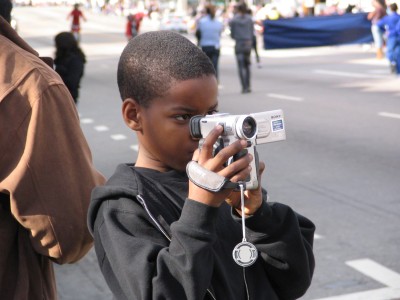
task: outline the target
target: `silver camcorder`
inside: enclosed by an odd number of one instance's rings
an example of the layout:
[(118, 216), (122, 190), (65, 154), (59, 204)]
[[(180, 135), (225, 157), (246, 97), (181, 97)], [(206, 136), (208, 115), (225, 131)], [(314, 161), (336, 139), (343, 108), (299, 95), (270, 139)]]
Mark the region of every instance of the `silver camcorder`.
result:
[(258, 155), (255, 146), (261, 144), (278, 141), (285, 140), (286, 138), (283, 110), (273, 110), (264, 112), (254, 113), (246, 115), (231, 115), (226, 113), (202, 116), (195, 116), (190, 119), (190, 133), (192, 137), (200, 139), (198, 148), (202, 147), (204, 140), (213, 129), (219, 124), (224, 128), (223, 132), (214, 146), (214, 156), (223, 148), (231, 144), (240, 139), (247, 140), (248, 145), (246, 150), (230, 158), (226, 163), (227, 165), (249, 152), (254, 158), (251, 164), (252, 169), (249, 177), (245, 184), (245, 189), (257, 189), (259, 185), (258, 174)]

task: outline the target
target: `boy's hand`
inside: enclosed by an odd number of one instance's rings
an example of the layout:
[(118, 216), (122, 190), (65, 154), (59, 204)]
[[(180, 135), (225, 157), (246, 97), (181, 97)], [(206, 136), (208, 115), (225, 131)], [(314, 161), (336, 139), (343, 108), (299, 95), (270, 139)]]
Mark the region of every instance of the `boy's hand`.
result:
[[(247, 216), (253, 215), (261, 205), (263, 200), (262, 197), (261, 184), (259, 184), (259, 188), (252, 190), (246, 190), (244, 194), (244, 214)], [(226, 201), (230, 206), (234, 207), (241, 216), (243, 213), (241, 210), (241, 198), (240, 191), (234, 191), (228, 195)], [(258, 177), (260, 182), (261, 182), (261, 176), (265, 168), (265, 164), (261, 161), (259, 164), (259, 172)]]
[[(217, 126), (206, 138), (203, 144), (201, 151), (196, 150), (193, 156), (193, 160), (198, 162), (203, 167), (229, 179), (233, 182), (244, 181), (250, 174), (250, 163), (253, 158), (249, 153), (225, 167), (224, 164), (229, 158), (239, 152), (247, 146), (247, 142), (243, 140), (239, 140), (218, 152), (218, 154), (213, 158), (213, 146), (223, 131), (222, 126)], [(224, 189), (217, 193), (209, 191), (200, 187), (189, 181), (189, 191), (188, 198), (200, 202), (210, 206), (219, 207), (232, 191), (232, 189)]]

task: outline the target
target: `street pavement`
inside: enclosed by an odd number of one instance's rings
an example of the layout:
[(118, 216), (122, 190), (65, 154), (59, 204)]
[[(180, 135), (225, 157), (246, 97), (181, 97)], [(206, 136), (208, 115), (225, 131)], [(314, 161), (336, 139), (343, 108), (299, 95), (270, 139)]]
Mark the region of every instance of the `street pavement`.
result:
[[(315, 222), (317, 228), (314, 247), (317, 263), (312, 285), (302, 300), (328, 299), (333, 300), (387, 300), (400, 298), (400, 183), (400, 78), (390, 74), (386, 59), (376, 60), (371, 45), (355, 45), (267, 51), (262, 49), (261, 39), (259, 45), (262, 67), (252, 66), (252, 94), (241, 95), (233, 50), (233, 40), (223, 35), (220, 63), (220, 111), (239, 114), (283, 108), (286, 120), (287, 141), (259, 146), (260, 159), (266, 162), (267, 169), (261, 183), (268, 189), (272, 201), (286, 203)], [(92, 149), (95, 165), (109, 178), (118, 163), (135, 161), (137, 153), (137, 139), (123, 123), (120, 116), (121, 103), (116, 82), (116, 68), (119, 56), (126, 43), (124, 35), (125, 20), (122, 16), (97, 14), (86, 10), (88, 21), (83, 26), (81, 45), (88, 58), (78, 106), (82, 128)], [(16, 7), (13, 12), (19, 23), (19, 33), (42, 55), (54, 56), (53, 38), (58, 32), (70, 28), (66, 18), (69, 7)], [(60, 300), (112, 299), (100, 271), (95, 254), (92, 249), (79, 263), (55, 267)], [(146, 19), (143, 24), (144, 31), (157, 29), (157, 22)], [(186, 36), (194, 41), (193, 34)]]

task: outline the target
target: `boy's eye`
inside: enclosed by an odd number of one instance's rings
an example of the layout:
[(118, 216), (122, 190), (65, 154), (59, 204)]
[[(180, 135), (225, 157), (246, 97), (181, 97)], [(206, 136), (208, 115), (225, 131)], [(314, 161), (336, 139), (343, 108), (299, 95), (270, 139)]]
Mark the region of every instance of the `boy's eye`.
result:
[(188, 121), (192, 116), (188, 114), (182, 114), (184, 115), (179, 115), (175, 116), (175, 119), (179, 121)]

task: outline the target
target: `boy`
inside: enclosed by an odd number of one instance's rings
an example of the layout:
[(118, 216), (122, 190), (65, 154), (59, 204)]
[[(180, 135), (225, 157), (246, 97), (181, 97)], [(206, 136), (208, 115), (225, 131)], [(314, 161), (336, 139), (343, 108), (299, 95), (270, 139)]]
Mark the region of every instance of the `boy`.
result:
[[(94, 236), (96, 253), (104, 276), (116, 299), (295, 299), (304, 294), (310, 284), (314, 267), (314, 261), (312, 249), (314, 226), (309, 220), (295, 213), (286, 205), (266, 203), (266, 192), (261, 189), (246, 191), (245, 209), (241, 212), (238, 192), (226, 189), (214, 193), (200, 187), (189, 181), (184, 169), (190, 160), (194, 160), (203, 167), (236, 182), (246, 179), (250, 172), (249, 165), (253, 157), (247, 154), (225, 168), (223, 162), (246, 147), (245, 141), (238, 141), (223, 149), (214, 158), (212, 154), (213, 145), (223, 130), (218, 125), (205, 140), (200, 153), (197, 149), (198, 141), (191, 138), (189, 131), (189, 121), (192, 116), (216, 113), (218, 102), (218, 91), (216, 75), (212, 63), (201, 50), (181, 35), (167, 31), (143, 33), (131, 40), (122, 53), (118, 69), (118, 85), (123, 102), (122, 112), (125, 122), (137, 135), (140, 146), (136, 163), (120, 165), (104, 187), (97, 188), (93, 191), (89, 214), (89, 228)], [(256, 246), (259, 253), (258, 258), (251, 267), (243, 268), (236, 264), (232, 257), (232, 250), (242, 240), (241, 213), (246, 215), (246, 232), (248, 240)], [(264, 164), (260, 164), (260, 170), (264, 169)]]

